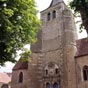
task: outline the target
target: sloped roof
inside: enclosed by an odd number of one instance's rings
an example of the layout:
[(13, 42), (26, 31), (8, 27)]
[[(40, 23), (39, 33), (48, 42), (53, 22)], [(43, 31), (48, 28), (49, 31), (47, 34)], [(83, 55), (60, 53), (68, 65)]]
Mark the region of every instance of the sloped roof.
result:
[(12, 73), (7, 73), (7, 74), (10, 78), (12, 75)]
[(26, 69), (28, 69), (28, 61), (23, 61), (19, 60), (14, 67), (13, 70)]
[(8, 76), (7, 73), (0, 73), (0, 83), (9, 83), (11, 81), (11, 77)]
[(63, 0), (52, 0), (52, 1), (49, 7), (53, 6), (61, 2), (63, 2)]
[(81, 56), (88, 55), (88, 38), (84, 38), (76, 41), (77, 47), (77, 52), (75, 57), (80, 57)]
[(65, 6), (65, 4), (63, 0), (52, 0), (49, 6), (49, 7), (42, 11), (40, 12), (42, 12), (53, 6), (54, 6), (62, 2), (64, 3)]

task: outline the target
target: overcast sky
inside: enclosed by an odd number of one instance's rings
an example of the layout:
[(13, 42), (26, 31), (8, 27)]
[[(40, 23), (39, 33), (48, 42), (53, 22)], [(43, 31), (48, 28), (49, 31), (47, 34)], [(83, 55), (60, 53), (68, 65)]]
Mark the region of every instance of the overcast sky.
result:
[[(35, 0), (37, 4), (37, 8), (39, 11), (39, 12), (47, 8), (50, 4), (52, 0)], [(9, 62), (7, 62), (6, 67), (0, 67), (0, 72), (11, 72), (14, 65), (15, 64), (13, 64)], [(86, 34), (84, 30), (83, 32), (79, 34), (78, 32), (78, 38), (82, 38), (86, 36)], [(70, 0), (64, 0), (64, 1), (67, 5), (67, 2)]]

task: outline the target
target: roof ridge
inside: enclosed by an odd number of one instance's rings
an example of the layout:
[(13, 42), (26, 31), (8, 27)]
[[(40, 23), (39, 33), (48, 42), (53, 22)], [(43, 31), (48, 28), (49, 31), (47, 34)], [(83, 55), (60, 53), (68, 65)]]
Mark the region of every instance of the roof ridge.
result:
[(50, 6), (49, 7), (53, 6), (61, 2), (63, 2), (63, 0), (52, 0)]

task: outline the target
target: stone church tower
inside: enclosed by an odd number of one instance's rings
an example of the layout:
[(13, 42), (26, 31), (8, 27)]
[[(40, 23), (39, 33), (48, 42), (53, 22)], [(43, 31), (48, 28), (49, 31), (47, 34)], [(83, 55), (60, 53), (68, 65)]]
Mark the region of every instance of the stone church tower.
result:
[[(87, 61), (88, 56), (85, 55), (88, 55), (88, 48), (86, 47), (85, 50), (83, 51), (80, 50), (85, 48), (82, 47), (83, 43), (85, 43), (85, 47), (86, 46), (88, 46), (87, 43), (86, 39), (78, 40), (77, 41), (77, 37), (75, 25), (73, 14), (71, 12), (67, 7), (63, 1), (64, 0), (52, 0), (52, 1), (49, 7), (45, 10), (41, 12), (42, 28), (41, 32), (40, 30), (37, 36), (38, 40), (36, 44), (31, 46), (32, 53), (31, 58), (31, 62), (23, 62), (19, 60), (13, 69), (12, 80), (12, 87), (10, 88), (88, 88), (84, 81), (85, 79), (88, 80), (88, 75), (87, 77), (88, 70), (88, 68), (87, 71), (83, 70), (83, 66), (85, 68), (87, 68), (88, 63), (88, 59)], [(85, 61), (83, 63), (83, 57)], [(85, 84), (87, 87), (84, 87)], [(81, 84), (79, 83), (84, 82)]]

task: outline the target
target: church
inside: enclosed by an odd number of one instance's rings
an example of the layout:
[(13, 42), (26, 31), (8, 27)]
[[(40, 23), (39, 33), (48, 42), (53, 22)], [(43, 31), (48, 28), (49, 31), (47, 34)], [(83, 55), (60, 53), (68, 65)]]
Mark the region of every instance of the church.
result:
[(78, 41), (77, 37), (77, 33), (75, 25), (74, 17), (72, 13), (65, 4), (63, 0), (52, 0), (52, 1), (49, 7), (43, 11), (41, 12), (42, 30), (39, 31), (37, 35), (37, 37), (38, 41), (33, 45), (31, 45), (32, 55), (31, 53), (30, 59), (31, 57), (31, 62), (27, 62), (27, 61), (22, 62), (19, 60), (16, 64), (13, 69), (12, 76), (11, 88), (88, 88), (88, 40), (87, 38), (79, 39)]

